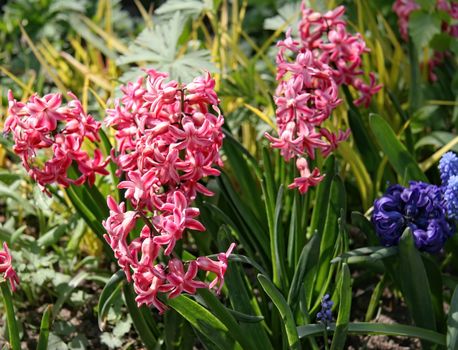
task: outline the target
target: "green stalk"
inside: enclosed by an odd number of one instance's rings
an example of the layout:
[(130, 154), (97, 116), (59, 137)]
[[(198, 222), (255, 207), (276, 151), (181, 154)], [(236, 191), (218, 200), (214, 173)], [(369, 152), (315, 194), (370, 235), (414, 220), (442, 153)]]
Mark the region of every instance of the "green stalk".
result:
[(0, 284), (0, 288), (3, 296), (3, 300), (6, 311), (8, 329), (9, 333), (9, 340), (12, 350), (21, 350), (20, 340), (18, 327), (16, 322), (14, 309), (12, 300), (12, 296), (9, 287), (6, 281), (1, 283)]

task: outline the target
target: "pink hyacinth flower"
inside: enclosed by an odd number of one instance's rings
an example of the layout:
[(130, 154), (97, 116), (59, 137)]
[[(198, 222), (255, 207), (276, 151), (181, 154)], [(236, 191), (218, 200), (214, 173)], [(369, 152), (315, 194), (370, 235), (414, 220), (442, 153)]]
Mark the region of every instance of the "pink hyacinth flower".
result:
[(301, 176), (294, 179), (293, 183), (288, 186), (289, 189), (298, 188), (299, 192), (303, 193), (307, 192), (310, 186), (316, 186), (320, 182), (321, 182), (325, 175), (320, 175), (320, 172), (318, 168), (314, 168), (313, 172), (310, 172), (307, 160), (304, 158), (298, 158), (296, 164)]
[(219, 282), (219, 286), (217, 290), (217, 294), (219, 294), (223, 286), (224, 282), (224, 276), (228, 266), (228, 258), (237, 244), (232, 243), (226, 252), (218, 254), (218, 261), (213, 260), (207, 257), (201, 257), (197, 258), (197, 266), (202, 270), (212, 272), (216, 274), (216, 278), (210, 283), (209, 288), (214, 288)]
[(166, 277), (168, 282), (161, 287), (161, 291), (165, 292), (169, 292), (168, 298), (172, 299), (180, 295), (183, 291), (190, 294), (195, 294), (197, 288), (206, 288), (207, 286), (205, 282), (193, 280), (196, 278), (199, 269), (197, 261), (191, 261), (186, 272), (184, 270), (183, 264), (181, 260), (177, 259), (171, 259), (168, 264), (168, 273)]
[(3, 251), (0, 251), (0, 274), (3, 274), (3, 279), (9, 282), (13, 292), (15, 291), (19, 283), (19, 279), (15, 271), (12, 266), (12, 259), (6, 241), (3, 244)]

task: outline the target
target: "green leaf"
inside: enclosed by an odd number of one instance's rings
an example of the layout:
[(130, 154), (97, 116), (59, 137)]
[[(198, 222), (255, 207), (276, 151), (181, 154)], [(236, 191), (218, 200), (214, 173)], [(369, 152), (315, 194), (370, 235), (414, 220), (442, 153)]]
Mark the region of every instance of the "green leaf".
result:
[(365, 321), (368, 322), (373, 318), (379, 306), (380, 300), (381, 297), (385, 287), (385, 274), (379, 282), (378, 282), (373, 291), (371, 297), (366, 313), (365, 317)]
[[(416, 141), (415, 148), (418, 149), (425, 146), (432, 146), (437, 149), (442, 147), (446, 145), (454, 139), (456, 135), (452, 133), (443, 131), (434, 131)], [(455, 152), (458, 152), (458, 144), (451, 149)]]
[(105, 253), (112, 259), (114, 259), (113, 251), (106, 241), (103, 236), (106, 232), (104, 228), (100, 222), (107, 217), (97, 217), (95, 214), (98, 212), (93, 210), (87, 205), (90, 200), (84, 201), (81, 197), (81, 193), (76, 187), (72, 185), (65, 190), (76, 210), (101, 241), (103, 244)]
[(449, 310), (447, 322), (447, 327), (446, 344), (448, 350), (456, 350), (458, 347), (458, 285), (454, 291), (450, 304), (450, 308)]
[(429, 255), (423, 254), (421, 256), (429, 283), (431, 294), (432, 305), (433, 305), (436, 322), (436, 330), (442, 332), (446, 332), (446, 319), (443, 306), (444, 302), (443, 295), (443, 284), (441, 270), (439, 265), (434, 258)]
[(105, 322), (108, 312), (114, 301), (119, 294), (123, 284), (125, 280), (125, 274), (123, 270), (120, 270), (111, 276), (110, 280), (108, 281), (103, 289), (99, 299), (98, 306), (98, 322), (99, 328), (102, 332), (105, 326)]
[[(422, 328), (407, 325), (397, 324), (370, 323), (368, 322), (355, 322), (348, 324), (348, 334), (363, 335), (378, 335), (399, 336), (419, 338), (439, 345), (445, 345), (445, 336), (437, 332)], [(324, 325), (320, 324), (313, 324), (309, 325), (301, 326), (297, 329), (300, 338), (321, 335), (324, 330)], [(328, 331), (335, 331), (336, 325), (331, 323), (328, 327)]]
[(270, 229), (270, 242), (271, 256), (273, 276), (273, 281), (275, 285), (281, 288), (286, 285), (285, 284), (284, 280), (286, 276), (285, 265), (285, 254), (281, 250), (281, 243), (282, 237), (280, 233), (279, 233), (281, 221), (281, 213), (283, 202), (283, 185), (281, 185), (278, 191), (275, 208), (272, 227)]
[(338, 314), (335, 331), (331, 346), (331, 350), (336, 350), (344, 348), (347, 335), (350, 316), (352, 295), (350, 271), (347, 264), (343, 263), (342, 267), (340, 280), (339, 297), (339, 305)]
[(267, 18), (264, 20), (263, 29), (275, 31), (280, 28), (284, 28), (285, 31), (289, 27), (294, 28), (296, 27), (295, 22), (297, 22), (298, 16), (300, 12), (300, 2), (295, 2), (287, 3), (278, 9), (278, 15), (270, 18)]
[(267, 232), (266, 217), (265, 212), (259, 204), (262, 200), (260, 186), (260, 184), (256, 182), (254, 174), (260, 175), (259, 167), (256, 160), (246, 149), (246, 148), (237, 141), (228, 130), (224, 130), (225, 140), (223, 146), (223, 150), (228, 159), (228, 164), (233, 174), (237, 174), (237, 184), (241, 187), (239, 192), (244, 204), (248, 205), (255, 214), (260, 223)]
[(86, 337), (82, 334), (79, 334), (75, 336), (68, 345), (69, 350), (86, 350), (89, 345), (89, 342)]
[(53, 244), (57, 243), (62, 236), (69, 231), (69, 225), (70, 224), (66, 223), (65, 224), (59, 225), (53, 228), (44, 234), (39, 237), (37, 241), (38, 246), (44, 248)]
[(257, 349), (252, 342), (252, 338), (245, 335), (237, 322), (229, 311), (209, 290), (205, 289), (199, 289), (198, 293), (202, 298), (205, 302), (206, 306), (212, 311), (213, 315), (217, 317), (227, 328), (231, 336), (241, 345), (243, 349)]
[[(230, 292), (228, 296), (233, 309), (228, 309), (238, 321), (242, 322), (242, 330), (246, 336), (255, 339), (258, 347), (266, 350), (273, 349), (265, 328), (265, 323), (256, 323), (263, 318), (257, 298), (254, 294), (253, 289), (247, 278), (245, 270), (240, 264), (234, 264), (233, 261), (242, 262), (248, 262), (244, 259), (249, 259), (248, 264), (255, 267), (259, 265), (250, 259), (243, 256), (231, 254), (229, 258), (231, 262), (228, 270), (225, 276), (225, 284)], [(264, 273), (262, 269), (258, 272)]]
[(35, 214), (35, 210), (28, 200), (20, 195), (18, 191), (14, 189), (12, 185), (11, 186), (7, 186), (3, 184), (0, 183), (0, 197), (8, 197), (17, 202), (23, 210), (27, 213), (31, 214)]
[(100, 338), (102, 343), (106, 345), (109, 349), (118, 349), (122, 347), (122, 340), (112, 334), (107, 332), (103, 332)]
[(304, 283), (305, 274), (310, 267), (311, 261), (310, 257), (313, 252), (319, 250), (319, 244), (320, 240), (319, 236), (316, 232), (309, 241), (304, 247), (302, 251), (300, 256), (299, 261), (296, 267), (289, 291), (287, 300), (289, 305), (294, 305), (297, 303), (298, 295), (302, 286)]
[(258, 323), (264, 320), (264, 316), (258, 315), (248, 315), (244, 313), (239, 312), (235, 310), (229, 309), (227, 307), (227, 309), (237, 321), (243, 322), (246, 323)]
[(246, 233), (251, 236), (252, 236), (251, 241), (256, 243), (256, 248), (261, 250), (267, 254), (268, 252), (268, 243), (265, 238), (267, 234), (264, 230), (265, 227), (256, 216), (252, 210), (246, 205), (239, 195), (234, 189), (229, 180), (228, 176), (224, 173), (222, 173), (219, 180), (223, 193), (231, 204), (234, 210), (238, 213), (240, 217), (249, 229)]
[(420, 5), (422, 9), (429, 10), (436, 4), (436, 1), (434, 0), (416, 0), (419, 6)]
[(129, 317), (126, 319), (118, 321), (112, 331), (113, 335), (119, 338), (122, 338), (125, 334), (129, 332), (132, 324), (132, 321)]
[(179, 313), (172, 309), (170, 309), (165, 311), (164, 316), (164, 339), (166, 346), (167, 350), (175, 349), (179, 349), (180, 337), (180, 332), (183, 328), (183, 323), (186, 322), (182, 316)]
[(378, 244), (379, 240), (375, 232), (374, 227), (370, 221), (361, 213), (354, 211), (351, 214), (351, 221), (352, 225), (356, 226), (366, 237), (369, 245), (374, 246)]
[(352, 96), (347, 86), (343, 85), (342, 87), (346, 97), (347, 103), (349, 104), (348, 117), (353, 139), (355, 140), (355, 144), (363, 160), (364, 164), (370, 172), (375, 171), (381, 160), (376, 148), (373, 137), (367, 129), (362, 116), (358, 108), (354, 105)]
[(410, 67), (409, 96), (409, 112), (412, 116), (423, 104), (423, 93), (421, 87), (422, 82), (421, 75), (419, 59), (419, 55), (418, 48), (415, 47), (413, 40), (410, 40), (408, 44), (409, 63)]
[(75, 31), (77, 33), (89, 43), (95, 47), (106, 56), (114, 60), (117, 58), (117, 54), (111, 49), (106, 45), (105, 41), (98, 36), (94, 34), (82, 20), (79, 16), (69, 16), (68, 21)]
[[(155, 24), (153, 28), (145, 28), (135, 40), (133, 44), (129, 46), (129, 53), (116, 60), (117, 64), (120, 65), (135, 63), (139, 64), (143, 62), (153, 66), (156, 70), (168, 72), (171, 78), (179, 81), (186, 82), (193, 80), (196, 75), (200, 75), (203, 69), (213, 73), (216, 69), (210, 60), (210, 52), (206, 50), (193, 50), (189, 49), (186, 53), (182, 54), (178, 45), (179, 39), (182, 33), (187, 20), (180, 12), (175, 12), (171, 19)], [(120, 81), (124, 81), (123, 77), (121, 77)]]
[(341, 215), (345, 216), (345, 210), (346, 206), (345, 197), (345, 189), (342, 181), (339, 176), (335, 176), (331, 186), (330, 193), (324, 228), (322, 234), (320, 249), (320, 258), (315, 281), (314, 290), (317, 293), (321, 295), (326, 288), (324, 288), (325, 284), (329, 277), (330, 267), (330, 263), (336, 252), (336, 246), (339, 240), (339, 224), (338, 222)]
[(81, 283), (86, 279), (89, 277), (89, 273), (82, 271), (84, 272), (80, 272), (70, 280), (64, 288), (63, 291), (55, 303), (53, 307), (52, 312), (53, 317), (57, 317), (55, 316), (59, 314), (60, 309), (63, 305), (69, 298), (73, 292), (79, 285)]
[(179, 313), (199, 332), (218, 349), (226, 350), (235, 349), (241, 349), (241, 346), (234, 340), (226, 326), (206, 309), (188, 297), (182, 295), (175, 298), (166, 300), (167, 304)]
[(48, 305), (43, 314), (42, 320), (41, 321), (39, 337), (37, 346), (37, 350), (47, 350), (48, 348), (48, 341), (51, 325), (52, 306)]
[(428, 180), (417, 164), (413, 157), (409, 154), (404, 145), (399, 142), (394, 132), (386, 121), (380, 116), (373, 113), (370, 117), (370, 125), (377, 141), (393, 167), (400, 176), (405, 175), (404, 181), (411, 180), (417, 180), (427, 182)]
[(64, 343), (60, 337), (55, 334), (51, 332), (50, 331), (48, 342), (48, 350), (68, 350), (68, 346)]
[(438, 52), (443, 52), (447, 51), (450, 47), (452, 40), (456, 40), (447, 33), (439, 33), (434, 36), (430, 43), (431, 48)]
[[(147, 321), (142, 312), (145, 309), (144, 304), (140, 309), (137, 305), (135, 301), (135, 294), (132, 285), (129, 283), (123, 285), (123, 291), (127, 308), (139, 336), (145, 347), (149, 350), (155, 350), (157, 345), (157, 341)], [(151, 318), (151, 311), (147, 307), (145, 312), (148, 312)]]
[(15, 314), (12, 297), (9, 287), (8, 283), (5, 281), (0, 281), (0, 289), (2, 293), (3, 297), (3, 302), (6, 313), (6, 320), (8, 328), (9, 342), (12, 350), (21, 350), (21, 346), (18, 326), (16, 321)]
[(246, 256), (238, 254), (232, 254), (228, 257), (230, 261), (246, 263), (257, 269), (261, 274), (266, 274), (265, 270), (255, 261), (252, 259)]
[(212, 10), (212, 2), (207, 1), (189, 0), (168, 0), (157, 9), (154, 14), (159, 17), (158, 19), (162, 21), (166, 19), (169, 20), (178, 11), (183, 14), (185, 18), (195, 18), (204, 10)]
[(282, 318), (285, 328), (287, 336), (288, 343), (290, 349), (301, 349), (301, 345), (298, 336), (293, 314), (286, 301), (284, 297), (271, 281), (265, 276), (261, 274), (258, 274), (257, 277), (262, 287), (266, 293), (271, 299), (278, 310)]
[(413, 11), (409, 17), (409, 33), (418, 52), (421, 52), (423, 48), (427, 46), (433, 37), (441, 32), (441, 20), (439, 16), (435, 13), (429, 13), (422, 11)]
[(341, 261), (345, 261), (348, 263), (352, 263), (366, 261), (374, 261), (398, 254), (398, 247), (390, 247), (376, 246), (374, 247), (364, 247), (360, 248), (344, 253), (337, 257), (331, 260), (331, 264), (337, 263)]
[(325, 223), (326, 217), (326, 212), (328, 208), (330, 195), (330, 191), (334, 176), (336, 173), (336, 168), (335, 159), (332, 155), (326, 159), (323, 169), (323, 171), (326, 175), (324, 179), (318, 186), (315, 197), (316, 201), (311, 219), (310, 228), (310, 232), (313, 233), (316, 231), (321, 235), (323, 231)]
[(420, 327), (436, 330), (436, 324), (434, 311), (431, 296), (431, 292), (427, 275), (420, 254), (415, 246), (411, 231), (408, 227), (404, 232), (399, 242), (399, 265), (398, 270), (401, 289), (407, 305), (416, 325)]

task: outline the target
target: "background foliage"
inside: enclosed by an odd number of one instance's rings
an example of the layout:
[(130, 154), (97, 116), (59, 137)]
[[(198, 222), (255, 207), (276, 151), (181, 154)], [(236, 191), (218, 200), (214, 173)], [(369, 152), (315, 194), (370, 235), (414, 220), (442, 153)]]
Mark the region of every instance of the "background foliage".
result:
[[(22, 284), (13, 301), (18, 313), (18, 328), (23, 347), (36, 348), (49, 325), (48, 349), (123, 348), (144, 348), (191, 349), (195, 343), (209, 349), (242, 349), (323, 348), (324, 327), (315, 321), (322, 297), (328, 292), (334, 302), (335, 323), (328, 330), (332, 350), (368, 344), (367, 333), (420, 338), (424, 348), (455, 348), (457, 341), (457, 294), (458, 239), (455, 234), (441, 254), (433, 256), (417, 252), (407, 231), (398, 248), (381, 248), (368, 219), (373, 202), (391, 183), (407, 184), (409, 180), (428, 180), (432, 183), (441, 183), (435, 164), (448, 149), (458, 151), (457, 43), (439, 32), (444, 15), (434, 10), (434, 1), (418, 1), (422, 7), (409, 22), (410, 43), (400, 40), (391, 0), (309, 1), (312, 7), (323, 12), (343, 3), (353, 31), (360, 31), (372, 53), (363, 58), (366, 71), (375, 71), (384, 87), (367, 110), (354, 107), (355, 91), (344, 89), (345, 102), (334, 112), (333, 127), (351, 128), (352, 136), (330, 159), (315, 161), (325, 169), (326, 179), (303, 196), (286, 188), (294, 176), (293, 168), (269, 147), (262, 134), (275, 128), (272, 95), (275, 88), (275, 44), (299, 18), (299, 4), (286, 1), (236, 0), (169, 0), (161, 4), (148, 2), (39, 0), (4, 2), (0, 24), (0, 115), (6, 115), (8, 89), (25, 99), (34, 92), (71, 91), (80, 97), (85, 108), (101, 121), (107, 103), (120, 94), (118, 86), (134, 79), (145, 66), (169, 72), (172, 78), (186, 82), (206, 69), (214, 74), (226, 121), (223, 175), (208, 184), (218, 195), (198, 204), (207, 233), (191, 233), (185, 244), (198, 256), (224, 250), (232, 240), (240, 244), (230, 264), (221, 297), (201, 290), (196, 297), (181, 296), (167, 302), (171, 309), (162, 317), (133, 303), (133, 292), (104, 248), (102, 225), (91, 223), (91, 215), (106, 214), (105, 196), (115, 191), (116, 177), (98, 178), (99, 193), (87, 188), (56, 189), (52, 198), (45, 197), (27, 176), (11, 149), (11, 140), (2, 137), (0, 152), (0, 240), (9, 243)], [(435, 70), (437, 81), (430, 82), (427, 67), (434, 50), (451, 52)], [(382, 320), (389, 302), (400, 312), (390, 314), (392, 325)], [(103, 151), (108, 155), (112, 136), (108, 134)], [(8, 337), (4, 320), (0, 339)]]

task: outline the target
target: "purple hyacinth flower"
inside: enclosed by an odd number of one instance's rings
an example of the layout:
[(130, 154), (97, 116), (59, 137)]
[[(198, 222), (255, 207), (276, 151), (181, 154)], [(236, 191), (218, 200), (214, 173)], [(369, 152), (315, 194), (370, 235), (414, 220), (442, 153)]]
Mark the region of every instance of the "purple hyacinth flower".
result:
[(438, 168), (439, 168), (441, 178), (443, 187), (447, 185), (451, 176), (458, 175), (458, 158), (454, 152), (447, 152), (440, 159)]
[[(416, 182), (412, 181), (407, 188), (397, 185), (390, 186), (382, 197), (378, 199), (374, 202), (374, 210), (372, 216), (372, 221), (382, 245), (387, 246), (392, 246), (398, 244), (400, 238), (405, 229), (409, 227), (412, 231), (416, 247), (420, 250), (432, 253), (438, 252), (443, 246), (446, 240), (454, 233), (455, 227), (447, 218), (447, 209), (442, 188), (421, 182)], [(457, 190), (458, 188), (458, 178), (457, 180)]]
[(449, 217), (454, 219), (458, 219), (458, 174), (450, 177), (447, 185), (445, 186), (444, 195), (447, 211)]
[(325, 325), (326, 325), (331, 322), (332, 322), (332, 307), (334, 304), (332, 300), (330, 300), (330, 298), (329, 294), (325, 294), (322, 299), (321, 304), (321, 309), (322, 310), (317, 313), (317, 321)]

